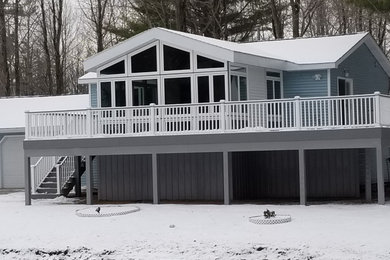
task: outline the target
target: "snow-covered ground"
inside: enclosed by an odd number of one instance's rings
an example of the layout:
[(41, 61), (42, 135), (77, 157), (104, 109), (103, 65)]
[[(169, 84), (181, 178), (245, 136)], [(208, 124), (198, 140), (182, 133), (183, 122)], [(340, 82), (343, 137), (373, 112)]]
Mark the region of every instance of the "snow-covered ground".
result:
[[(107, 217), (77, 217), (75, 211), (89, 207), (82, 204), (73, 204), (77, 201), (62, 198), (51, 200), (34, 200), (32, 206), (24, 206), (24, 192), (0, 195), (0, 259), (178, 259), (390, 259), (390, 205), (380, 206), (375, 204), (365, 205), (330, 204), (310, 206), (286, 205), (165, 205), (137, 204), (141, 211), (126, 215)], [(292, 216), (292, 222), (278, 225), (257, 225), (249, 222), (248, 217), (261, 214), (266, 209), (274, 210), (278, 214), (288, 214)], [(103, 204), (101, 211), (106, 210)]]

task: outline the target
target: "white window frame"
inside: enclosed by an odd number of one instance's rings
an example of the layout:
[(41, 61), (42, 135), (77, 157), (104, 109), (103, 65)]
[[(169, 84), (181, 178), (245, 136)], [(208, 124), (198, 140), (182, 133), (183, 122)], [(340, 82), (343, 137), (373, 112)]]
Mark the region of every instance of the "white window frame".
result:
[(128, 79), (128, 85), (126, 86), (129, 86), (127, 90), (128, 90), (127, 99), (129, 106), (134, 106), (133, 103), (133, 81), (138, 80), (149, 80), (156, 79), (157, 81), (157, 94), (158, 104), (162, 104), (162, 99), (161, 95), (162, 91), (161, 82), (161, 77), (158, 75), (153, 75), (155, 76), (139, 77), (133, 77)]
[[(161, 68), (160, 73), (164, 75), (175, 74), (184, 74), (193, 73), (194, 71), (194, 54), (192, 50), (187, 48), (182, 48), (184, 47), (173, 44), (161, 41), (160, 42), (160, 54)], [(164, 66), (164, 49), (163, 47), (164, 45), (184, 51), (189, 52), (190, 56), (190, 69), (182, 70), (173, 70), (165, 71)]]
[(353, 80), (352, 78), (341, 77), (337, 77), (337, 96), (340, 96), (339, 83), (340, 78), (341, 80), (345, 80), (345, 82), (349, 82), (350, 84), (350, 94), (347, 95), (353, 95), (354, 91)]
[[(161, 67), (160, 58), (161, 60), (160, 53), (160, 46), (159, 41), (155, 41), (140, 48), (132, 52), (127, 55), (128, 65), (128, 75), (133, 76), (144, 76), (157, 75), (160, 73)], [(157, 70), (155, 71), (150, 72), (146, 72), (132, 73), (131, 68), (131, 59), (133, 56), (138, 54), (154, 46), (155, 46), (156, 46), (156, 52), (157, 66)]]
[[(238, 86), (237, 93), (238, 100), (236, 101), (245, 101), (249, 100), (248, 95), (248, 77), (245, 75), (243, 75), (247, 73), (234, 73), (230, 75), (230, 80), (231, 82), (231, 77), (237, 77), (237, 82)], [(240, 96), (241, 84), (240, 77), (245, 78), (246, 80), (246, 91), (247, 95), (246, 100), (241, 100)], [(229, 97), (232, 102), (232, 91), (230, 91), (230, 97)], [(232, 81), (231, 83), (230, 81), (230, 87), (231, 85)]]
[[(98, 108), (102, 108), (101, 103), (101, 83), (106, 82), (110, 82), (111, 92), (111, 107), (106, 107), (109, 108), (113, 108), (117, 107), (115, 105), (116, 98), (115, 100), (115, 82), (124, 81), (125, 83), (125, 91), (128, 92), (128, 82), (126, 78), (122, 77), (121, 78), (109, 79), (104, 79), (98, 80), (97, 87), (97, 96), (98, 100), (97, 104)], [(126, 98), (126, 106), (130, 106), (129, 105), (127, 97), (129, 95), (126, 93), (125, 92)]]
[[(246, 85), (247, 91), (247, 100), (249, 100), (249, 94), (248, 96), (249, 90), (248, 92), (249, 86), (249, 81), (248, 72), (249, 66), (245, 64), (237, 63), (231, 63), (229, 67), (229, 89), (229, 100), (232, 101), (232, 94), (231, 76), (245, 77), (247, 82), (247, 87)], [(236, 71), (232, 71), (231, 68), (232, 67), (240, 67), (245, 68), (245, 72)], [(239, 85), (238, 91), (239, 91), (240, 91), (240, 87)], [(238, 92), (238, 97), (240, 96)], [(240, 83), (239, 84), (240, 86)]]
[[(283, 72), (279, 70), (272, 70), (269, 69), (265, 70), (265, 85), (267, 89), (267, 82), (268, 80), (272, 80), (273, 82), (273, 96), (275, 96), (275, 81), (279, 81), (280, 83), (280, 92), (281, 96), (280, 99), (282, 99), (284, 98), (284, 94), (283, 77)], [(267, 76), (267, 72), (272, 72), (279, 73), (280, 75), (280, 77)], [(268, 97), (268, 93), (266, 93), (267, 95)]]
[[(128, 66), (126, 56), (123, 56), (108, 63), (103, 66), (99, 67), (97, 70), (98, 79), (108, 79), (127, 76), (127, 68)], [(125, 73), (119, 74), (115, 74), (107, 75), (105, 74), (101, 75), (100, 72), (105, 69), (121, 61), (124, 61), (125, 69)]]
[(195, 103), (195, 93), (194, 95), (195, 89), (195, 82), (194, 78), (195, 78), (194, 73), (187, 73), (187, 74), (163, 75), (161, 77), (161, 104), (164, 105), (165, 103), (165, 79), (178, 78), (190, 78), (191, 90), (191, 104)]
[(198, 77), (202, 77), (207, 76), (209, 81), (209, 97), (210, 101), (207, 103), (220, 102), (220, 100), (215, 101), (214, 98), (214, 84), (213, 77), (216, 76), (224, 76), (225, 84), (224, 90), (225, 92), (225, 101), (228, 95), (226, 91), (227, 79), (228, 75), (227, 71), (218, 71), (220, 72), (206, 73), (195, 73), (194, 76), (194, 102), (192, 103), (199, 103), (198, 90)]
[[(195, 72), (209, 72), (227, 71), (227, 61), (215, 58), (208, 55), (207, 55), (194, 51), (193, 60), (194, 65), (193, 66)], [(198, 55), (211, 59), (216, 61), (221, 62), (224, 64), (224, 67), (218, 68), (208, 68), (198, 69), (197, 58)]]

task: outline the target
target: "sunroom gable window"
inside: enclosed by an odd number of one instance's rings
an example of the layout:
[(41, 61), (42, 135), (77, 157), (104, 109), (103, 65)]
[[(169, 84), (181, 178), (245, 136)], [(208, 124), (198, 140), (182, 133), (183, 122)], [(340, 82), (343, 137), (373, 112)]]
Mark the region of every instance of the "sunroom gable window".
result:
[(131, 73), (139, 73), (152, 72), (156, 72), (157, 70), (157, 46), (153, 46), (149, 48), (136, 54), (131, 57)]
[(197, 69), (217, 68), (222, 68), (224, 67), (224, 63), (216, 60), (212, 59), (199, 55), (197, 55)]
[(181, 70), (188, 70), (191, 68), (190, 63), (190, 52), (189, 52), (172, 47), (165, 45), (163, 45), (164, 70), (166, 71)]
[(100, 73), (102, 75), (109, 75), (120, 74), (124, 74), (125, 72), (125, 62), (126, 61), (122, 60), (118, 62), (101, 70)]

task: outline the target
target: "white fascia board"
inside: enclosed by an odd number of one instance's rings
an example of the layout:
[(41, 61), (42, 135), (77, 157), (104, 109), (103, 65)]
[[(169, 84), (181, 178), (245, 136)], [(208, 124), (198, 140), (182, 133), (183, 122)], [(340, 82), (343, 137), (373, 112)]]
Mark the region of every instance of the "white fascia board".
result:
[(157, 40), (160, 40), (168, 44), (172, 44), (176, 46), (183, 46), (183, 48), (189, 48), (197, 52), (212, 56), (218, 59), (229, 61), (233, 61), (233, 51), (188, 37), (168, 31), (157, 28), (153, 28), (137, 35), (95, 55), (88, 58), (84, 61), (84, 70), (87, 72), (91, 72), (96, 71), (97, 68), (109, 62), (119, 58), (131, 52)]
[(332, 62), (328, 62), (330, 63), (322, 63), (304, 64), (300, 64), (290, 63), (286, 64), (285, 71), (298, 71), (317, 70), (324, 70), (336, 68), (336, 64)]

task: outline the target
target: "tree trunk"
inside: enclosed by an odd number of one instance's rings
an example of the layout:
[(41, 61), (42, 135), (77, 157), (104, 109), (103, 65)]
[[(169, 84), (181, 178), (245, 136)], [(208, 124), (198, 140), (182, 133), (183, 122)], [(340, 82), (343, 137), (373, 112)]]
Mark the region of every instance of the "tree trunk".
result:
[(293, 37), (295, 38), (300, 36), (299, 31), (299, 23), (300, 5), (300, 0), (290, 0), (290, 4), (292, 11), (292, 23)]
[(0, 0), (0, 83), (0, 87), (4, 88), (4, 92), (5, 96), (11, 96), (10, 80), (9, 67), (8, 63), (7, 42), (6, 24), (5, 17), (5, 6), (7, 2), (7, 0)]
[(180, 31), (186, 32), (186, 10), (186, 1), (188, 0), (177, 0), (175, 1), (176, 17), (176, 28), (179, 32)]
[(46, 65), (46, 81), (48, 93), (49, 95), (53, 95), (53, 80), (51, 68), (51, 57), (48, 42), (47, 24), (46, 17), (46, 12), (45, 7), (44, 0), (41, 0), (40, 4), (41, 8), (42, 22), (41, 27), (42, 25), (43, 47), (45, 55)]
[(21, 95), (20, 82), (20, 70), (19, 49), (19, 4), (20, 0), (15, 0), (14, 21), (15, 26), (14, 33), (14, 56), (15, 62), (14, 60), (15, 80), (15, 95), (19, 96)]
[(281, 39), (284, 38), (283, 23), (281, 20), (281, 12), (280, 7), (276, 5), (275, 0), (271, 0), (270, 6), (271, 4), (272, 18), (272, 25), (274, 37), (277, 39)]
[[(63, 7), (63, 0), (52, 0), (52, 15), (53, 33), (52, 38), (54, 50), (55, 71), (56, 79), (56, 86), (57, 84), (56, 95), (60, 95), (64, 93), (64, 85), (63, 72), (63, 68), (61, 60), (61, 53), (60, 49), (61, 45), (61, 36), (63, 28), (62, 27), (62, 23), (63, 15), (62, 17)], [(58, 7), (56, 6), (56, 2), (58, 3)]]

